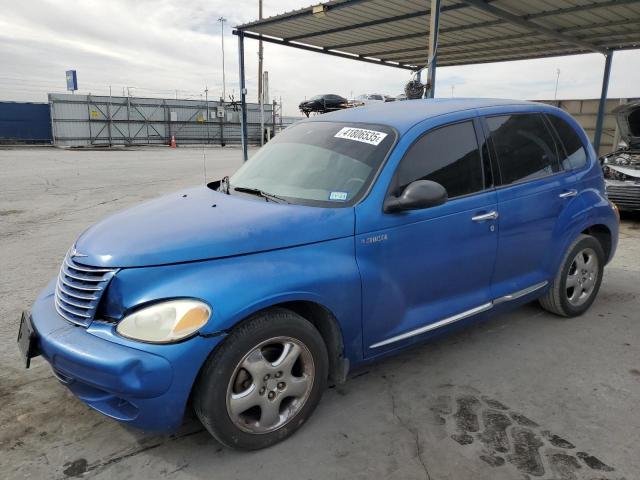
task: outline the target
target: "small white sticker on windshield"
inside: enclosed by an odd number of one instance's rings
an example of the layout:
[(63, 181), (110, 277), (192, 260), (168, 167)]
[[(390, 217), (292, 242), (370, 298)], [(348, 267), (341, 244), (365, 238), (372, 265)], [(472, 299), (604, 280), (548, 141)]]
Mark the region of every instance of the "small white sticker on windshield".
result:
[(348, 194), (348, 192), (332, 191), (329, 196), (329, 200), (332, 200), (343, 201), (347, 200)]
[(377, 146), (387, 135), (386, 133), (377, 131), (359, 128), (345, 127), (334, 135), (335, 138), (341, 138), (366, 143)]

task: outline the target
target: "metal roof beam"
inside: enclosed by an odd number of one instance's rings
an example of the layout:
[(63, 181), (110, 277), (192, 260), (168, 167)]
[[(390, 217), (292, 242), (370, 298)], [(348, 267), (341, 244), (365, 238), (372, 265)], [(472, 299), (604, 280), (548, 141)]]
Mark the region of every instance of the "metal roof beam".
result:
[(346, 44), (334, 45), (326, 47), (328, 50), (332, 50), (346, 48), (382, 43), (392, 42), (393, 41), (404, 40), (414, 38), (423, 38), (428, 35), (428, 31), (423, 31), (415, 33), (402, 35), (400, 36), (380, 38), (372, 40), (355, 42)]
[(296, 43), (292, 43), (284, 40), (252, 33), (235, 30), (232, 31), (233, 35), (238, 35), (241, 33), (246, 38), (261, 40), (264, 42), (291, 47), (307, 51), (326, 54), (337, 57), (369, 63), (377, 65), (383, 65), (413, 71), (415, 70), (415, 66), (397, 62), (393, 62), (371, 58), (367, 58), (367, 55), (357, 55), (334, 51), (331, 51), (325, 48)]
[(420, 10), (422, 11), (413, 12), (393, 17), (379, 19), (352, 25), (348, 25), (327, 30), (298, 35), (290, 37), (286, 37), (285, 40), (289, 41), (293, 41), (325, 35), (344, 32), (350, 30), (369, 27), (392, 22), (397, 21), (405, 20), (428, 15), (430, 10)]
[[(441, 66), (457, 66), (483, 64), (487, 64), (499, 62), (506, 62), (544, 58), (563, 56), (581, 55), (585, 52), (570, 52), (546, 51), (543, 53), (533, 53), (525, 57), (512, 57), (500, 59), (490, 58), (484, 58), (480, 59), (474, 58), (465, 58), (450, 60), (444, 60), (441, 62)], [(639, 46), (636, 42), (636, 44), (622, 44), (608, 47), (608, 51), (611, 52), (626, 50), (637, 50)]]
[(535, 32), (542, 34), (560, 41), (566, 43), (578, 46), (585, 49), (594, 51), (599, 53), (606, 54), (607, 50), (589, 42), (577, 39), (569, 35), (564, 34), (554, 29), (548, 28), (501, 9), (489, 4), (483, 0), (460, 0), (463, 2), (478, 9), (510, 23)]
[[(241, 25), (236, 27), (237, 30), (243, 30), (255, 26), (261, 26), (270, 25), (290, 20), (314, 15), (312, 6), (303, 9), (261, 20), (256, 21)], [(332, 5), (325, 5), (325, 13), (332, 11), (334, 11), (357, 4), (372, 1), (370, 0), (345, 0), (344, 2)]]
[(529, 20), (537, 18), (542, 18), (548, 16), (552, 16), (573, 13), (596, 9), (637, 3), (639, 0), (610, 0), (597, 3), (593, 3), (580, 5), (576, 5), (571, 7), (567, 7), (554, 10), (549, 10), (537, 13), (525, 15), (522, 18)]
[[(440, 46), (440, 50), (446, 50), (450, 48), (472, 45), (480, 47), (476, 50), (483, 50), (482, 45), (501, 41), (514, 40), (522, 38), (522, 34), (513, 34), (497, 37), (489, 37), (481, 39), (467, 40), (458, 42), (446, 43), (441, 42)], [(415, 58), (408, 55), (398, 56), (398, 54), (421, 52), (427, 51), (427, 46), (422, 47), (417, 47), (371, 53), (366, 55), (390, 61), (400, 61), (404, 58)], [(576, 26), (564, 28), (557, 31), (562, 33), (576, 31), (582, 31), (605, 27), (628, 26), (640, 24), (640, 19), (636, 20), (627, 20)], [(609, 37), (619, 37), (633, 33), (627, 30), (623, 32), (609, 32), (585, 35), (590, 39)], [(396, 58), (385, 58), (386, 55), (396, 56)]]
[[(558, 51), (557, 55), (563, 55), (562, 51), (567, 51), (566, 47), (559, 46), (550, 40), (544, 40), (533, 45), (518, 44), (495, 47), (449, 52), (442, 55), (442, 63), (453, 62), (463, 59), (468, 59), (470, 64), (475, 63), (474, 60), (481, 59), (493, 58), (495, 62), (501, 61), (500, 57), (522, 54), (522, 59), (528, 58), (527, 54), (536, 52), (542, 44), (546, 46), (548, 51)], [(416, 63), (422, 61), (424, 57), (418, 56), (412, 57), (405, 57), (391, 61), (395, 61), (405, 63)], [(596, 44), (601, 48), (608, 50), (605, 46), (612, 41), (603, 41)], [(577, 47), (581, 53), (588, 53), (581, 47)]]
[[(638, 3), (638, 0), (611, 0), (600, 3), (581, 5), (553, 10), (549, 10), (519, 17), (525, 21), (552, 16), (587, 11), (607, 7)], [(440, 35), (444, 34), (489, 27), (498, 26), (508, 22), (507, 20), (501, 18), (494, 20), (440, 29)], [(328, 47), (329, 49), (338, 48), (344, 48), (365, 45), (371, 43), (383, 43), (410, 38), (417, 38), (422, 36), (427, 37), (429, 33), (428, 29), (411, 35), (411, 37), (404, 35), (392, 37), (388, 37), (384, 40), (378, 39), (372, 42), (359, 42)], [(376, 57), (391, 53), (402, 53), (402, 52), (391, 50), (393, 51), (380, 51), (367, 54)], [(584, 27), (577, 27), (576, 30), (589, 27)], [(563, 29), (559, 32), (567, 31), (567, 29)], [(526, 24), (531, 26), (531, 23)]]
[[(298, 35), (286, 38), (286, 40), (293, 41), (313, 37), (337, 33), (362, 28), (415, 18), (430, 15), (430, 9), (426, 9), (408, 13), (392, 17), (382, 18), (357, 24), (343, 26), (327, 30)], [(469, 6), (464, 4), (455, 4), (441, 7), (441, 12), (456, 10), (464, 8), (469, 8)], [(491, 2), (496, 0), (487, 0)]]

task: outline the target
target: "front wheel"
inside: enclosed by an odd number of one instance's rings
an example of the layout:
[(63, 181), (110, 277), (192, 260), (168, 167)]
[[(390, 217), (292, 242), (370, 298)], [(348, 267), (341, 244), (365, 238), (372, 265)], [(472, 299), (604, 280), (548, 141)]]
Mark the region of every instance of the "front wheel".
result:
[(602, 247), (598, 240), (591, 236), (582, 234), (573, 243), (568, 250), (550, 288), (539, 300), (542, 307), (550, 312), (567, 317), (574, 317), (582, 314), (590, 307), (598, 293), (601, 284), (605, 259)]
[(311, 323), (293, 312), (285, 309), (274, 309), (250, 319), (232, 332), (215, 354), (210, 357), (203, 368), (194, 391), (194, 405), (196, 413), (205, 427), (215, 438), (228, 447), (249, 450), (264, 448), (279, 442), (294, 433), (310, 416), (316, 407), (326, 387), (328, 368), (328, 358), (326, 348), (321, 335)]

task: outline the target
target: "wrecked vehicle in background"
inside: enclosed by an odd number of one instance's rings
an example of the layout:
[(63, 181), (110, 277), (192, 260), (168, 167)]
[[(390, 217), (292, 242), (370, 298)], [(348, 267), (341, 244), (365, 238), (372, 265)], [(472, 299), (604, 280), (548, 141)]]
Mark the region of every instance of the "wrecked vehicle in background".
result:
[(618, 206), (620, 210), (633, 210), (640, 211), (640, 101), (619, 106), (613, 110), (618, 124), (621, 139), (625, 145), (621, 148), (603, 157), (602, 161), (607, 197)]
[(308, 118), (311, 112), (321, 113), (325, 113), (350, 107), (351, 106), (346, 98), (335, 94), (325, 94), (321, 95), (317, 95), (308, 100), (303, 101), (299, 105), (300, 111)]

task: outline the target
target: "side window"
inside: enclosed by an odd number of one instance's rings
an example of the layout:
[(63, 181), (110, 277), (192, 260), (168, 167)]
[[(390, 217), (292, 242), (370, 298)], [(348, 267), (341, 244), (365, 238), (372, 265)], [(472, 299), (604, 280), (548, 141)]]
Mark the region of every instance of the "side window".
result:
[(396, 176), (397, 195), (411, 182), (422, 179), (434, 181), (444, 186), (447, 191), (449, 199), (483, 190), (483, 175), (480, 155), (474, 128), (472, 121), (468, 121), (439, 128), (426, 134), (410, 147), (398, 168)]
[(543, 119), (539, 114), (514, 114), (510, 115), (494, 116), (486, 118), (490, 132), (490, 136), (497, 156), (503, 185), (544, 177), (559, 171), (558, 157), (555, 143), (552, 136)]
[(578, 169), (584, 167), (587, 162), (586, 152), (578, 135), (574, 129), (564, 120), (554, 115), (547, 115), (547, 117), (557, 133), (565, 151), (560, 154), (560, 162), (564, 170)]

